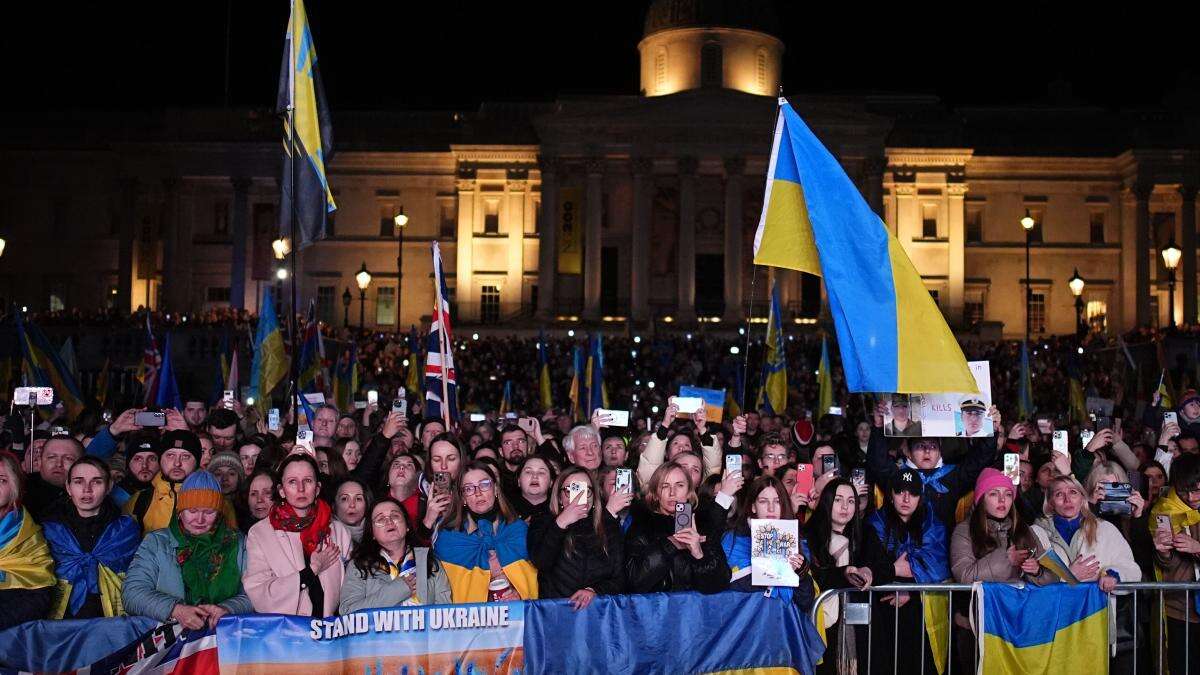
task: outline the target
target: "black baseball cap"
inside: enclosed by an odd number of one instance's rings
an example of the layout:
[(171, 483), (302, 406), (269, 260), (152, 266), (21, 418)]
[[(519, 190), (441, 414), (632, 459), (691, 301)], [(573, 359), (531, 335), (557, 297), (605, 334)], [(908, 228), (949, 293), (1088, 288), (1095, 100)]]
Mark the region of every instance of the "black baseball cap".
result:
[(923, 482), (920, 475), (916, 470), (909, 468), (905, 468), (892, 475), (888, 485), (889, 493), (894, 494), (902, 492), (908, 492), (916, 496), (921, 496), (923, 492)]

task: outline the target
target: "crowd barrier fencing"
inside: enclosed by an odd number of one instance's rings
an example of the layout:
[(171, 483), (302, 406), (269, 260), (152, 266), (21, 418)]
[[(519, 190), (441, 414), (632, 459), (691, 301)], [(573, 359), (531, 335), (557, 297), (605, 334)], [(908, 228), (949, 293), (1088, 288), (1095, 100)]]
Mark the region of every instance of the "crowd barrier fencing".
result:
[[(867, 662), (863, 672), (871, 672), (873, 652), (872, 629), (872, 616), (878, 596), (900, 593), (937, 593), (946, 596), (947, 606), (945, 631), (948, 636), (945, 657), (944, 675), (954, 672), (954, 639), (955, 595), (959, 594), (959, 608), (965, 603), (972, 630), (979, 625), (974, 593), (978, 590), (979, 584), (950, 583), (928, 584), (911, 583), (882, 585), (861, 590), (850, 588), (824, 590), (818, 596), (810, 612), (810, 618), (815, 627), (825, 620), (824, 613), (831, 610), (830, 602), (835, 600), (839, 639), (845, 641), (850, 631), (845, 630), (845, 626), (866, 626)], [(1138, 638), (1139, 596), (1149, 594), (1156, 621), (1154, 626), (1158, 648), (1151, 657), (1155, 673), (1167, 673), (1164, 659), (1166, 627), (1165, 612), (1161, 611), (1166, 594), (1183, 592), (1185, 606), (1200, 611), (1197, 595), (1200, 591), (1200, 582), (1138, 582), (1134, 583), (1118, 583), (1112, 593), (1113, 598), (1131, 597), (1131, 616), (1135, 624), (1131, 632), (1133, 657), (1130, 661), (1131, 672), (1139, 673)], [(1185, 672), (1169, 675), (1193, 675), (1190, 630), (1185, 630), (1183, 645)], [(894, 674), (899, 671), (900, 630), (893, 629), (892, 661)], [(983, 649), (977, 649), (975, 655), (975, 672), (983, 672)], [(926, 672), (926, 651), (922, 644), (920, 673)], [(923, 640), (926, 633), (926, 613), (922, 612), (920, 630)], [(999, 585), (1022, 589), (1028, 586), (1023, 582), (1012, 582)], [(852, 594), (867, 598), (866, 602), (851, 602), (845, 597)], [(899, 623), (899, 605), (894, 608), (893, 621)], [(963, 592), (972, 594), (969, 600), (961, 599)], [(837, 653), (845, 653), (845, 644), (833, 647), (841, 647)], [(1106, 632), (1111, 647), (1111, 635)], [(1199, 666), (1193, 672), (1200, 673)]]

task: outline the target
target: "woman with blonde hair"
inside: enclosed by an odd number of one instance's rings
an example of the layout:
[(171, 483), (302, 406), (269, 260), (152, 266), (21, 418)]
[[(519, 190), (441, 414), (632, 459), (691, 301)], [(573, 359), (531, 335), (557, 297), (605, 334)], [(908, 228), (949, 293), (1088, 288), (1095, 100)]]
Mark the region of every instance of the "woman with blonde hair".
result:
[(1054, 550), (1079, 582), (1097, 582), (1102, 590), (1110, 593), (1118, 582), (1136, 582), (1142, 580), (1141, 570), (1134, 558), (1129, 544), (1113, 524), (1097, 518), (1089, 507), (1085, 488), (1071, 475), (1063, 475), (1054, 478), (1048, 486), (1043, 517), (1038, 519), (1034, 531), (1044, 547)]

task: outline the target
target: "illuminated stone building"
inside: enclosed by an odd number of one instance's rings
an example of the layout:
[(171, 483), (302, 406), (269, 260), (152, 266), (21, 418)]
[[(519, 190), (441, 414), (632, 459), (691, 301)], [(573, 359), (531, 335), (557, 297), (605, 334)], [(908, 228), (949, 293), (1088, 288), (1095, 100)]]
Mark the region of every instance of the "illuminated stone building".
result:
[[(487, 104), (472, 112), (334, 112), (336, 155), (329, 172), (338, 206), (330, 239), (299, 253), (300, 295), (329, 323), (358, 322), (361, 296), (353, 278), (364, 263), (372, 277), (362, 304), (364, 324), (392, 330), (421, 322), (432, 306), (430, 242), (441, 242), (459, 323), (534, 326), (548, 321), (673, 326), (743, 320), (752, 292), (759, 315), (767, 296), (767, 273), (751, 270), (749, 249), (758, 219), (784, 52), (774, 14), (765, 3), (710, 0), (654, 0), (648, 9), (640, 53), (640, 92), (524, 104)], [(1066, 85), (1055, 85), (1043, 101), (1025, 106), (950, 109), (930, 95), (789, 93), (789, 98), (900, 240), (953, 327), (1019, 335), (1025, 330), (1025, 233), (1018, 221), (1031, 216), (1030, 272), (1032, 332), (1065, 333), (1075, 329), (1075, 300), (1066, 284), (1076, 269), (1084, 281), (1083, 310), (1096, 329), (1111, 330), (1197, 316), (1195, 210), (1200, 161), (1191, 132), (1197, 119), (1183, 103), (1152, 111), (1112, 112), (1075, 102)], [(107, 303), (123, 310), (147, 304), (171, 312), (229, 305), (256, 309), (263, 290), (277, 286), (271, 248), (278, 208), (279, 121), (261, 110), (175, 110), (160, 113), (61, 115), (9, 121), (3, 142), (1, 229), (9, 250), (0, 261), (0, 295), (39, 310)], [(819, 280), (779, 272), (788, 317), (805, 322), (822, 311)], [(1183, 251), (1174, 308), (1167, 308), (1168, 278), (1158, 251), (1173, 239)], [(394, 217), (407, 216), (401, 252)]]

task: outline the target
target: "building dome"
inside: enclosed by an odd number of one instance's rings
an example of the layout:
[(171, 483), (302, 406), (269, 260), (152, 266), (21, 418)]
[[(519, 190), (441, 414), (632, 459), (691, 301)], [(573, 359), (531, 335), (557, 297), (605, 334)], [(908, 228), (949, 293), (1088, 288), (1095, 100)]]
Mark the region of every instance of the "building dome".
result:
[(729, 89), (757, 95), (775, 96), (781, 78), (783, 43), (777, 38), (779, 25), (773, 5), (767, 0), (654, 0), (647, 11), (643, 38), (639, 44), (641, 93), (646, 96), (662, 96), (695, 89)]
[(681, 28), (733, 28), (754, 31), (776, 36), (779, 34), (779, 22), (771, 0), (654, 0), (649, 8), (645, 19), (643, 37), (647, 37), (657, 32)]

